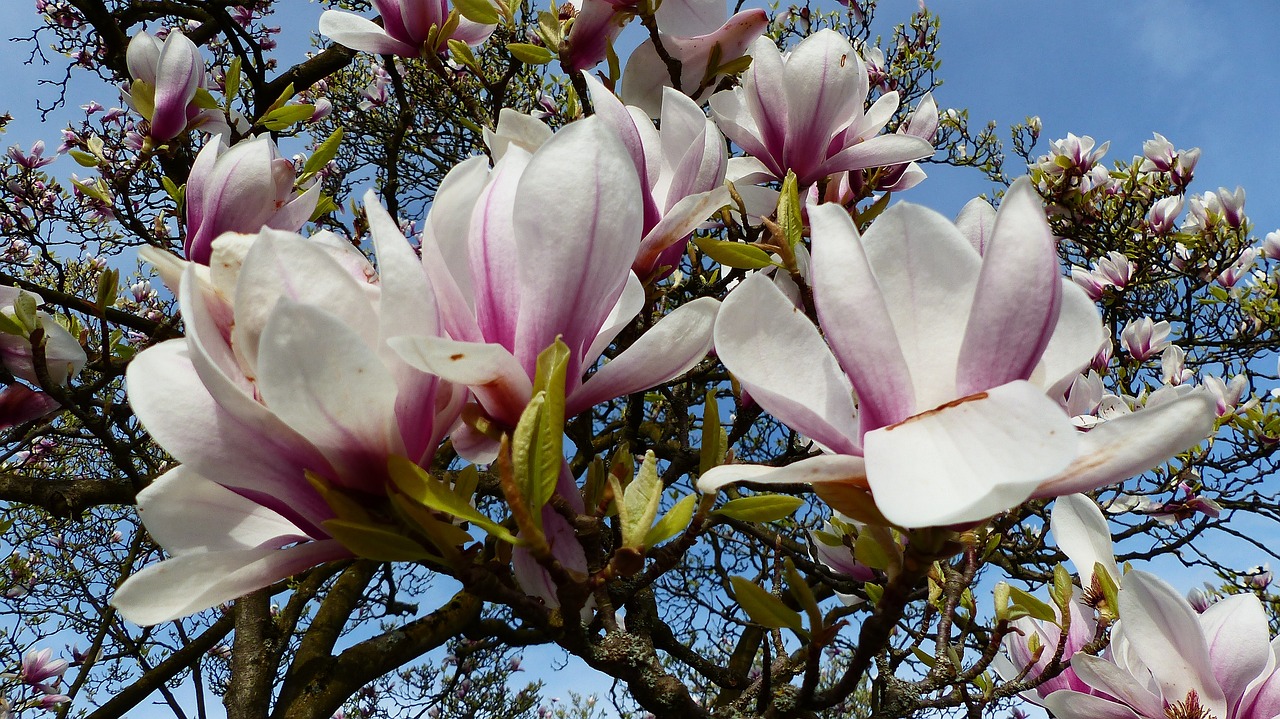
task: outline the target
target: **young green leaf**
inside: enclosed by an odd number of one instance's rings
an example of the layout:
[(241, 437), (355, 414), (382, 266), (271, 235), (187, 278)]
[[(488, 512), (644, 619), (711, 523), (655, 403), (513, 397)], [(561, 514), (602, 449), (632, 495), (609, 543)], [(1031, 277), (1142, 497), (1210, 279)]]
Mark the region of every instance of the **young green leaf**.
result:
[(647, 451), (640, 470), (636, 477), (625, 489), (622, 503), (619, 509), (622, 520), (622, 541), (624, 547), (641, 548), (659, 510), (663, 489), (663, 484), (657, 470), (657, 459), (652, 451)]
[(682, 499), (663, 515), (661, 519), (649, 529), (644, 538), (643, 543), (646, 548), (652, 548), (674, 537), (688, 527), (693, 516), (697, 502), (697, 494), (690, 494)]
[(735, 599), (750, 619), (755, 623), (771, 629), (788, 628), (798, 632), (803, 629), (801, 614), (787, 607), (781, 600), (753, 582), (741, 577), (729, 577)]
[(739, 242), (725, 241), (708, 238), (699, 238), (694, 241), (697, 248), (717, 262), (725, 266), (740, 269), (759, 269), (775, 265), (768, 253), (758, 247)]
[(743, 521), (756, 522), (769, 522), (784, 519), (794, 513), (805, 501), (801, 498), (787, 495), (769, 494), (759, 494), (731, 500), (712, 513)]

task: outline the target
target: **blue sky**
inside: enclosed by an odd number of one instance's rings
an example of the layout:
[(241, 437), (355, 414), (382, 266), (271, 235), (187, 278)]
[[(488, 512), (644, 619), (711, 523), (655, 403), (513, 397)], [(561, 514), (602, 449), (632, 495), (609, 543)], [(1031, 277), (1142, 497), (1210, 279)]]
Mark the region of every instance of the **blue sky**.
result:
[[(1280, 25), (1280, 4), (1262, 0), (1207, 4), (1181, 0), (1079, 0), (1055, 3), (1026, 0), (936, 0), (928, 5), (942, 16), (943, 87), (935, 96), (942, 107), (967, 107), (976, 124), (994, 119), (1003, 129), (1031, 114), (1042, 117), (1042, 143), (1072, 132), (1112, 143), (1108, 159), (1128, 159), (1154, 131), (1166, 135), (1178, 148), (1202, 147), (1203, 153), (1197, 172), (1196, 191), (1243, 185), (1248, 192), (1247, 210), (1259, 237), (1280, 226), (1280, 135), (1275, 129), (1280, 112), (1280, 54), (1274, 32)], [(22, 43), (0, 44), (0, 62), (10, 75), (0, 107), (16, 116), (0, 145), (21, 144), (24, 148), (41, 137), (52, 147), (58, 143), (59, 122), (41, 125), (33, 110), (36, 97), (49, 102), (54, 93), (36, 85), (37, 78), (60, 75), (60, 70), (23, 66), (30, 47)], [(931, 178), (904, 197), (952, 215), (971, 197), (990, 188), (977, 172), (930, 168)], [(0, 24), (15, 36), (36, 21), (31, 1), (9, 0), (0, 4)], [(289, 20), (290, 46), (302, 46), (306, 29), (314, 28), (321, 9), (316, 3), (298, 3)], [(90, 79), (72, 97), (72, 111), (91, 96), (108, 105), (117, 103), (116, 91)], [(904, 19), (916, 3), (884, 0), (878, 14), (885, 21)], [(1198, 584), (1203, 577), (1187, 577), (1183, 586)]]

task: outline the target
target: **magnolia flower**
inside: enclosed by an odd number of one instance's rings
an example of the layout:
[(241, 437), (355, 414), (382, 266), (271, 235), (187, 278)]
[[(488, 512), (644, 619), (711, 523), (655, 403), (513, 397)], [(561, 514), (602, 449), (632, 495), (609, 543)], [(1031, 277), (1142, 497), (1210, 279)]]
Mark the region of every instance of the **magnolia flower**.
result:
[[(821, 529), (808, 532), (810, 552), (815, 559), (833, 572), (858, 582), (873, 581), (876, 577), (874, 570), (856, 560), (853, 549), (863, 523), (835, 511), (830, 520), (825, 521)], [(847, 606), (859, 604), (866, 600), (858, 596), (836, 592), (836, 596)]]
[(1062, 405), (1062, 396), (1106, 338), (1097, 310), (1081, 290), (1059, 276), (1055, 243), (1036, 192), (1027, 179), (1011, 186), (987, 236), (968, 236), (934, 212), (904, 203), (888, 209), (861, 237), (845, 211), (834, 205), (808, 206), (812, 225), (814, 302), (827, 341), (764, 274), (750, 276), (727, 297), (715, 328), (716, 350), (722, 361), (759, 405), (824, 448), (825, 454), (780, 468), (726, 465), (704, 473), (698, 485), (704, 493), (732, 481), (836, 483), (851, 491), (869, 491), (885, 519), (906, 528), (977, 522), (1034, 496), (1047, 497), (1104, 486), (1141, 472), (1204, 438), (1212, 427), (1212, 399), (1199, 391), (1079, 433)]
[[(768, 16), (762, 8), (748, 9), (727, 18), (726, 0), (663, 0), (654, 14), (663, 48), (669, 56), (680, 63), (679, 83), (676, 89), (700, 103), (713, 91), (723, 73), (720, 69), (745, 55), (748, 48), (768, 28)], [(663, 102), (663, 88), (672, 86), (671, 70), (660, 57), (651, 39), (646, 39), (633, 51), (626, 64), (622, 79), (621, 96), (628, 103), (656, 117)], [(587, 5), (598, 0), (586, 0)]]
[(1177, 219), (1184, 207), (1184, 200), (1181, 195), (1164, 198), (1155, 202), (1149, 211), (1147, 217), (1148, 224), (1152, 232), (1159, 235), (1164, 235), (1171, 231), (1175, 225)]
[(1172, 168), (1176, 159), (1175, 147), (1164, 136), (1158, 133), (1153, 133), (1154, 138), (1143, 143), (1143, 160), (1140, 168), (1140, 172), (1167, 172)]
[(69, 666), (68, 661), (61, 659), (53, 659), (53, 651), (50, 647), (41, 650), (31, 649), (26, 652), (22, 658), (20, 671), (17, 678), (24, 683), (41, 689), (47, 692), (53, 691), (45, 686), (51, 679), (55, 680), (61, 678)]
[(1104, 658), (1078, 654), (1072, 658), (1072, 670), (1092, 693), (1070, 688), (1055, 692), (1044, 699), (1044, 706), (1060, 719), (1096, 719), (1100, 717), (1136, 719), (1270, 719), (1280, 713), (1280, 669), (1270, 641), (1267, 617), (1258, 599), (1252, 594), (1233, 595), (1216, 602), (1198, 614), (1174, 588), (1149, 573), (1129, 571), (1119, 592), (1119, 621), (1112, 631), (1111, 646)]
[(360, 51), (418, 59), (425, 52), (437, 52), (450, 39), (456, 39), (473, 46), (483, 43), (494, 31), (496, 25), (483, 25), (459, 16), (457, 27), (450, 36), (437, 39), (437, 47), (426, 47), (432, 28), (444, 28), (452, 10), (447, 0), (371, 0), (382, 19), (382, 26), (355, 14), (336, 10), (326, 10), (319, 19), (319, 32), (338, 44)]
[(1149, 316), (1127, 322), (1121, 334), (1121, 342), (1126, 352), (1132, 356), (1134, 360), (1142, 362), (1159, 354), (1172, 343), (1169, 337), (1171, 329), (1170, 323), (1166, 321), (1154, 322)]
[(318, 183), (300, 195), (294, 190), (295, 170), (293, 163), (280, 155), (274, 142), (267, 136), (242, 141), (228, 148), (220, 136), (210, 140), (201, 150), (191, 168), (185, 191), (186, 217), (186, 236), (183, 249), (188, 260), (202, 264), (209, 264), (213, 240), (224, 232), (255, 233), (265, 227), (296, 232), (308, 221), (319, 199), (320, 187)]
[[(423, 259), (450, 339), (428, 335), (395, 339), (392, 344), (412, 365), (472, 388), (480, 408), (502, 427), (514, 427), (529, 400), (538, 355), (560, 337), (570, 349), (566, 416), (571, 416), (602, 402), (674, 379), (702, 359), (710, 348), (710, 329), (719, 304), (708, 297), (688, 303), (661, 320), (628, 349), (583, 379), (616, 335), (641, 310), (644, 292), (631, 269), (643, 237), (642, 193), (631, 154), (603, 119), (593, 117), (571, 124), (530, 152), (521, 144), (510, 142), (492, 169), (481, 156), (458, 165), (446, 176), (434, 201), (423, 236)], [(480, 459), (485, 453), (473, 454), (454, 434), (461, 453)], [(471, 437), (493, 451), (492, 441)]]
[(204, 60), (197, 46), (180, 31), (172, 30), (163, 41), (145, 32), (140, 32), (132, 38), (126, 52), (126, 64), (134, 83), (123, 92), (124, 98), (132, 108), (149, 121), (149, 136), (159, 142), (169, 141), (193, 126), (211, 134), (231, 135), (224, 112), (217, 108), (202, 108), (197, 98), (198, 92), (206, 88), (207, 80)]
[(1265, 236), (1263, 243), (1259, 249), (1259, 255), (1264, 258), (1270, 260), (1274, 260), (1280, 258), (1280, 231), (1272, 231)]
[(762, 179), (784, 179), (788, 170), (795, 172), (802, 187), (839, 172), (908, 163), (934, 154), (930, 141), (905, 133), (879, 135), (898, 107), (897, 92), (885, 93), (865, 114), (863, 104), (870, 88), (865, 64), (844, 37), (831, 30), (823, 30), (804, 39), (785, 59), (769, 37), (759, 38), (748, 48), (753, 63), (743, 75), (742, 86), (713, 95), (710, 102), (713, 118), (723, 133), (761, 163)]
[(461, 394), (405, 363), (387, 345), (400, 333), (435, 335), (440, 329), (422, 264), (371, 192), (365, 202), (379, 271), (345, 240), (324, 232), (310, 238), (268, 229), (255, 236), (227, 234), (214, 241), (210, 266), (181, 261), (157, 250), (143, 250), (179, 299), (188, 335), (144, 350), (128, 366), (130, 404), (150, 434), (183, 465), (168, 470), (137, 496), (145, 528), (172, 557), (129, 577), (111, 601), (127, 619), (152, 625), (214, 606), (318, 564), (358, 553), (334, 536), (340, 530), (415, 542), (394, 526), (383, 526), (376, 518), (392, 514), (386, 504), (389, 458), (402, 457), (425, 466), (460, 412)]
[(1109, 148), (1109, 141), (1095, 148), (1096, 142), (1091, 136), (1077, 136), (1069, 132), (1066, 138), (1051, 141), (1049, 154), (1038, 159), (1037, 165), (1049, 174), (1062, 174), (1067, 171), (1084, 176), (1096, 167)]
[(1176, 345), (1170, 344), (1161, 354), (1162, 381), (1165, 385), (1174, 386), (1180, 386), (1191, 381), (1194, 375), (1192, 371), (1186, 367), (1186, 352)]
[(1216, 402), (1218, 416), (1229, 414), (1235, 410), (1248, 387), (1248, 377), (1239, 373), (1228, 382), (1224, 382), (1222, 378), (1215, 376), (1205, 376), (1203, 383), (1206, 389), (1214, 398)]
[(631, 269), (646, 282), (667, 276), (678, 265), (692, 231), (718, 209), (732, 201), (724, 182), (727, 165), (727, 153), (723, 137), (692, 100), (670, 88), (664, 88), (659, 131), (639, 108), (627, 107), (595, 79), (587, 75), (586, 80), (597, 115), (612, 127), (627, 148), (640, 179), (643, 208), (643, 239)]

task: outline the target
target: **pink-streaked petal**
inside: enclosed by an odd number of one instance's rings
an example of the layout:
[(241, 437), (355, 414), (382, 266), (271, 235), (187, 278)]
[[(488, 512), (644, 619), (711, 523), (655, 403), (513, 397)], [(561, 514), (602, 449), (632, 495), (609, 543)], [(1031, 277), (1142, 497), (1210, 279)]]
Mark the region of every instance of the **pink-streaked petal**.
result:
[(1051, 532), (1058, 547), (1064, 552), (1075, 567), (1083, 588), (1091, 587), (1095, 563), (1101, 563), (1115, 582), (1120, 582), (1120, 573), (1114, 558), (1110, 529), (1104, 516), (1094, 500), (1083, 494), (1060, 496), (1055, 502), (1051, 515)]
[(814, 299), (819, 316), (832, 350), (858, 389), (862, 431), (895, 423), (911, 415), (916, 408), (916, 393), (904, 350), (899, 343), (892, 312), (864, 249), (863, 243), (846, 211), (838, 205), (809, 206), (814, 255), (813, 271)]
[(477, 323), (484, 338), (514, 351), (520, 316), (521, 287), (514, 281), (521, 263), (520, 247), (524, 237), (518, 237), (514, 211), (518, 185), (532, 158), (530, 154), (519, 148), (509, 148), (490, 174), (489, 184), (477, 199), (470, 226), (471, 243), (469, 249), (470, 282), (474, 292)]
[(580, 358), (595, 337), (622, 292), (641, 239), (642, 216), (635, 200), (641, 190), (630, 154), (602, 120), (588, 118), (563, 128), (535, 154), (519, 183), (514, 207), (515, 223), (521, 233), (518, 259), (514, 275), (503, 279), (517, 282), (520, 297), (519, 326), (514, 353), (530, 377), (534, 372), (537, 356), (561, 335), (571, 351), (569, 374), (581, 373)]
[(462, 458), (474, 464), (489, 464), (496, 460), (500, 450), (500, 443), (489, 437), (474, 430), (466, 424), (461, 424), (449, 435), (453, 448)]
[(380, 307), (380, 335), (383, 341), (393, 336), (404, 335), (436, 335), (440, 330), (438, 314), (421, 262), (394, 220), (387, 212), (373, 192), (369, 190), (364, 197), (370, 232), (378, 260), (381, 292)]
[[(958, 398), (955, 373), (980, 267), (980, 259), (952, 223), (937, 213), (919, 206), (901, 203), (886, 210), (862, 236), (862, 245), (887, 309), (915, 391), (915, 414)], [(859, 374), (850, 369), (850, 375), (861, 395), (863, 391)], [(878, 335), (851, 335), (846, 345)], [(815, 261), (816, 276), (826, 263)], [(866, 311), (860, 307), (846, 305), (853, 312)], [(833, 312), (831, 324), (841, 321)], [(866, 328), (879, 330), (880, 324)], [(900, 391), (895, 383), (893, 392)]]
[(315, 210), (321, 196), (322, 185), (318, 181), (308, 189), (283, 205), (266, 220), (265, 226), (290, 232), (295, 232), (302, 228), (310, 219)]
[(665, 251), (685, 239), (714, 213), (733, 201), (726, 186), (714, 190), (684, 197), (662, 217), (661, 221), (644, 237), (632, 267), (636, 274), (648, 276), (658, 269), (659, 259)]
[(788, 426), (835, 452), (852, 455), (861, 454), (858, 439), (858, 410), (854, 402), (852, 386), (813, 324), (791, 303), (766, 275), (756, 273), (745, 280), (724, 299), (714, 330), (715, 345), (719, 358), (758, 403)]
[(1031, 384), (1019, 380), (927, 411), (899, 423), (867, 433), (863, 438), (868, 478), (878, 508), (888, 520), (905, 527), (941, 526), (981, 520), (1024, 502), (1044, 478), (1056, 474), (1077, 456), (1078, 435), (1066, 414)]
[[(640, 132), (639, 125), (623, 103), (597, 79), (588, 73), (583, 73), (583, 77), (587, 85), (596, 116), (601, 118), (614, 132), (625, 147), (635, 166), (641, 186), (646, 189), (653, 184), (649, 174), (645, 148)], [(642, 122), (652, 128), (647, 119)]]
[(1162, 698), (1153, 694), (1128, 672), (1111, 662), (1101, 658), (1083, 654), (1078, 654), (1071, 657), (1071, 669), (1081, 681), (1090, 687), (1122, 702), (1149, 717), (1160, 717), (1164, 712)]
[(818, 179), (840, 172), (865, 169), (875, 167), (885, 167), (902, 164), (931, 157), (936, 152), (932, 144), (919, 138), (900, 134), (886, 134), (873, 137), (846, 148), (825, 160), (813, 174)]
[(1197, 390), (1175, 400), (1103, 422), (1081, 435), (1079, 456), (1073, 463), (1041, 484), (1033, 496), (1043, 498), (1087, 491), (1118, 482), (1146, 471), (1204, 440), (1212, 431), (1216, 415), (1216, 402), (1207, 391)]
[(163, 41), (142, 30), (131, 39), (126, 51), (126, 63), (130, 77), (136, 80), (140, 80), (152, 86), (156, 85), (156, 71), (163, 46)]
[(965, 205), (955, 219), (956, 226), (980, 255), (984, 254), (987, 246), (991, 239), (996, 217), (996, 210), (985, 199), (975, 198)]
[(724, 486), (739, 482), (766, 484), (809, 484), (831, 482), (853, 482), (861, 485), (865, 483), (866, 470), (862, 457), (847, 455), (819, 455), (781, 467), (774, 467), (759, 465), (719, 465), (702, 474), (697, 483), (698, 491), (704, 494), (714, 493)]
[(157, 624), (193, 614), (231, 600), (323, 563), (352, 556), (350, 551), (334, 540), (305, 543), (281, 549), (273, 547), (185, 554), (148, 567), (132, 576), (117, 589), (110, 602), (127, 620), (144, 626)]
[(1030, 181), (1022, 177), (1010, 187), (998, 213), (991, 240), (986, 249), (957, 369), (957, 391), (964, 396), (1009, 382), (1029, 378), (1046, 347), (1058, 321), (1061, 304), (1062, 286), (1055, 238), (1049, 227), (1040, 198)]
[(767, 164), (777, 173), (781, 168), (781, 152), (787, 136), (788, 109), (789, 105), (785, 73), (785, 62), (773, 39), (769, 37), (758, 37), (750, 45), (747, 52), (752, 58), (752, 63), (742, 75), (741, 102), (740, 112), (748, 115), (756, 125), (756, 137), (766, 151), (765, 155), (751, 154)]
[[(858, 122), (848, 128), (846, 136), (870, 138), (876, 135), (884, 128), (897, 112), (900, 102), (900, 97), (897, 91), (891, 91), (882, 95), (867, 109), (866, 114), (861, 117)], [(864, 93), (858, 97), (866, 97)]]
[(183, 466), (168, 470), (138, 494), (139, 512), (149, 534), (171, 555), (176, 556), (196, 552), (250, 549), (267, 545), (274, 546), (310, 539), (304, 531), (278, 514)]
[[(338, 318), (320, 308), (283, 299), (276, 306), (261, 336), (258, 388), (267, 407), (317, 447), (339, 471), (335, 481), (376, 493), (383, 488), (377, 483), (384, 474), (387, 456), (404, 453), (395, 421), (397, 386), (387, 369), (369, 344)], [(375, 483), (365, 487), (360, 482)]]
[(1266, 614), (1257, 596), (1251, 593), (1228, 596), (1212, 605), (1198, 616), (1208, 645), (1213, 672), (1224, 692), (1228, 706), (1235, 706), (1241, 701), (1250, 685), (1275, 662), (1268, 639), (1270, 632)]
[(153, 438), (171, 454), (202, 476), (217, 477), (223, 485), (241, 491), (266, 493), (278, 498), (279, 505), (271, 507), (305, 528), (315, 528), (333, 512), (316, 494), (302, 476), (306, 468), (326, 475), (330, 470), (323, 456), (277, 420), (272, 424), (262, 424), (236, 416), (221, 407), (194, 369), (186, 341), (179, 338), (149, 348), (130, 361), (126, 375), (130, 405)]
[(188, 123), (187, 109), (204, 77), (205, 69), (198, 47), (180, 31), (173, 31), (167, 37), (159, 55), (156, 73), (154, 104), (155, 110), (151, 122), (151, 135), (158, 140), (165, 141), (173, 138), (184, 131)]
[(415, 58), (419, 56), (418, 48), (392, 38), (380, 27), (372, 21), (351, 13), (334, 10), (326, 10), (319, 19), (319, 33), (336, 43), (355, 50), (377, 54), (392, 55)]
[(1153, 575), (1139, 571), (1126, 573), (1119, 595), (1119, 608), (1123, 632), (1133, 652), (1151, 673), (1152, 678), (1164, 697), (1177, 701), (1195, 690), (1202, 705), (1211, 716), (1226, 717), (1225, 697), (1214, 676), (1207, 645), (1195, 612), (1179, 592)]
[(1059, 719), (1145, 719), (1126, 706), (1100, 697), (1067, 690), (1062, 690), (1045, 697), (1044, 706)]
[(712, 298), (700, 298), (682, 306), (663, 318), (623, 352), (600, 368), (567, 401), (566, 416), (573, 416), (601, 402), (662, 384), (683, 374), (705, 357), (712, 347), (712, 329), (720, 303)]
[[(771, 155), (769, 150), (763, 143), (761, 133), (745, 102), (745, 88), (721, 91), (711, 96), (708, 103), (717, 128), (727, 137), (744, 150), (750, 157), (729, 159), (727, 173), (728, 179), (738, 182), (761, 183), (784, 177), (786, 172)], [(735, 173), (735, 165), (746, 165), (750, 168)]]
[(579, 9), (560, 55), (561, 65), (567, 73), (579, 72), (590, 69), (605, 59), (609, 47), (621, 31), (626, 21), (625, 17), (617, 12), (614, 4), (606, 0), (582, 0), (574, 3)]
[(458, 27), (454, 32), (451, 39), (455, 39), (473, 47), (484, 43), (492, 34), (497, 26), (490, 24), (482, 24), (464, 18), (460, 18)]
[[(474, 298), (469, 261), (471, 219), (477, 202), (489, 179), (490, 173), (487, 158), (479, 156), (462, 162), (447, 173), (436, 194), (426, 221), (423, 236), (423, 263), (438, 293), (443, 280), (448, 276), (457, 288), (459, 297), (465, 300), (466, 306), (474, 310)], [(438, 258), (428, 258), (429, 246), (435, 249)]]
[(437, 337), (396, 337), (388, 343), (408, 364), (452, 382), (470, 387), (485, 409), (495, 419), (513, 427), (532, 395), (532, 382), (516, 359), (502, 345), (453, 341)]

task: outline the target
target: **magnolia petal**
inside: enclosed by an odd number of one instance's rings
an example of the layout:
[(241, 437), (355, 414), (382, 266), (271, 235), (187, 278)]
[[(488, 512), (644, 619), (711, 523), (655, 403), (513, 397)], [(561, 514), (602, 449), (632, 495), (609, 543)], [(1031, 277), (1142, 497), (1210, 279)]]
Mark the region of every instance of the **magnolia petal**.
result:
[(494, 130), (483, 128), (484, 141), (495, 160), (501, 159), (509, 146), (514, 145), (531, 154), (552, 137), (552, 130), (542, 121), (530, 115), (508, 108), (500, 109), (498, 122)]
[(746, 279), (724, 299), (714, 328), (715, 348), (720, 359), (759, 404), (790, 427), (835, 452), (852, 455), (861, 454), (858, 439), (857, 408), (854, 402), (852, 386), (816, 328), (782, 293), (766, 275), (757, 272)]
[(1153, 575), (1140, 571), (1126, 573), (1119, 595), (1119, 606), (1123, 631), (1132, 651), (1150, 673), (1162, 696), (1178, 701), (1194, 690), (1210, 716), (1227, 717), (1225, 697), (1215, 678), (1207, 644), (1196, 613), (1182, 596), (1171, 586)]
[(848, 147), (825, 160), (814, 173), (819, 178), (840, 172), (903, 164), (931, 157), (936, 151), (931, 143), (916, 137), (899, 134), (886, 134), (873, 137)]
[(1058, 472), (1077, 456), (1078, 437), (1074, 427), (1061, 409), (1027, 381), (1018, 381), (917, 414), (902, 422), (867, 433), (863, 438), (868, 478), (877, 506), (889, 521), (908, 528), (956, 524), (981, 520), (1017, 505), (1028, 498), (1044, 478)]
[(382, 28), (372, 21), (354, 14), (336, 10), (325, 10), (319, 20), (319, 33), (336, 43), (355, 50), (377, 54), (416, 58), (420, 55), (418, 48), (390, 37)]
[(1029, 378), (1047, 345), (1059, 318), (1062, 288), (1055, 238), (1049, 227), (1040, 197), (1028, 178), (1021, 178), (1010, 187), (998, 213), (990, 242), (985, 252), (957, 369), (957, 391), (964, 396), (1009, 382)]
[(309, 539), (304, 531), (278, 514), (183, 466), (178, 466), (157, 477), (151, 484), (138, 494), (139, 513), (150, 535), (173, 556), (197, 552), (250, 549), (267, 545), (275, 546)]
[(903, 348), (899, 344), (891, 307), (887, 304), (856, 228), (845, 210), (837, 204), (809, 206), (814, 258), (813, 269), (814, 302), (831, 348), (857, 388), (863, 431), (899, 422), (914, 412), (916, 394)]
[(1091, 587), (1095, 563), (1101, 563), (1116, 583), (1120, 583), (1120, 573), (1114, 557), (1110, 529), (1104, 516), (1094, 500), (1082, 493), (1058, 497), (1052, 509), (1050, 527), (1055, 541), (1075, 567), (1083, 588)]
[(1132, 477), (1154, 467), (1206, 438), (1212, 431), (1216, 415), (1216, 402), (1207, 391), (1197, 390), (1169, 402), (1106, 421), (1081, 435), (1079, 457), (1064, 470), (1041, 483), (1033, 496), (1043, 498), (1088, 491)]
[(996, 210), (984, 198), (975, 198), (967, 203), (956, 217), (954, 223), (961, 232), (980, 255), (984, 254), (987, 246), (990, 241), (996, 218)]
[[(474, 298), (469, 269), (470, 225), (475, 206), (489, 179), (490, 171), (487, 158), (479, 156), (464, 161), (449, 171), (438, 189), (426, 220), (422, 240), (424, 265), (438, 294), (444, 277), (457, 287), (459, 296), (474, 311)], [(428, 256), (431, 248), (438, 250), (439, 262)], [(438, 295), (437, 300), (444, 306), (444, 301)], [(454, 336), (458, 339), (471, 339), (462, 337)]]
[(1081, 653), (1071, 656), (1071, 668), (1079, 679), (1092, 688), (1121, 701), (1148, 717), (1159, 717), (1164, 713), (1162, 700), (1141, 684), (1132, 674), (1113, 663), (1104, 659)]
[[(373, 349), (343, 321), (320, 308), (283, 299), (277, 305), (262, 334), (258, 386), (264, 403), (279, 417), (313, 443), (339, 470), (337, 480), (343, 483), (376, 482), (385, 470), (386, 456), (404, 453), (395, 422), (397, 385)], [(364, 487), (376, 492), (382, 487)]]
[(1044, 706), (1059, 719), (1144, 719), (1126, 706), (1095, 696), (1067, 690), (1052, 693), (1044, 699)]
[(1225, 695), (1228, 706), (1236, 706), (1244, 696), (1250, 684), (1260, 676), (1273, 660), (1269, 638), (1270, 632), (1266, 614), (1257, 596), (1251, 593), (1228, 596), (1212, 605), (1198, 617), (1207, 642), (1214, 674)]
[(11, 384), (0, 391), (0, 430), (7, 429), (16, 425), (42, 417), (53, 412), (61, 407), (59, 402), (46, 393), (35, 391), (21, 384)]
[(685, 36), (693, 36), (711, 33), (718, 29), (725, 20), (726, 16), (724, 3), (719, 0), (664, 0), (655, 12), (655, 18), (661, 31), (668, 33), (675, 33)]
[(163, 45), (161, 40), (144, 31), (140, 31), (131, 39), (126, 51), (126, 64), (130, 77), (136, 80), (140, 80), (152, 86), (156, 85), (156, 70)]
[(647, 277), (657, 270), (657, 262), (665, 251), (685, 239), (715, 212), (732, 202), (728, 187), (720, 187), (710, 191), (684, 197), (671, 208), (643, 239), (632, 267), (636, 274)]
[(308, 189), (283, 205), (272, 215), (266, 221), (265, 226), (290, 232), (295, 232), (299, 230), (309, 221), (315, 210), (321, 197), (322, 184), (317, 182)]
[(204, 77), (205, 71), (204, 62), (196, 45), (181, 32), (175, 30), (167, 36), (159, 55), (156, 71), (154, 106), (150, 135), (161, 142), (174, 138), (185, 130), (188, 122), (187, 109)]
[(279, 504), (271, 507), (303, 527), (315, 527), (332, 515), (332, 510), (318, 497), (301, 476), (304, 469), (325, 473), (328, 468), (326, 460), (316, 450), (277, 421), (274, 426), (254, 423), (224, 410), (195, 371), (185, 339), (168, 341), (147, 349), (129, 363), (126, 375), (129, 403), (154, 440), (199, 475), (220, 478), (223, 485), (241, 491), (252, 491), (276, 497)]
[(131, 576), (116, 591), (110, 602), (128, 620), (144, 626), (152, 625), (190, 615), (270, 585), (308, 568), (333, 560), (350, 557), (351, 553), (335, 540), (302, 543), (284, 549), (269, 546), (251, 549), (188, 553), (150, 566)]
[(460, 342), (438, 337), (404, 337), (391, 338), (388, 343), (407, 363), (421, 370), (438, 376), (445, 380), (470, 387), (485, 409), (495, 420), (514, 426), (532, 395), (532, 381), (513, 355), (499, 344)]
[[(650, 187), (654, 178), (650, 178), (644, 144), (640, 132), (639, 125), (622, 102), (594, 76), (584, 72), (583, 77), (587, 85), (596, 116), (601, 118), (616, 134), (626, 149), (635, 166), (641, 186), (646, 189)], [(652, 127), (646, 118), (642, 123)]]
[(712, 329), (720, 304), (716, 299), (703, 297), (687, 303), (664, 317), (623, 352), (600, 368), (575, 392), (567, 399), (566, 416), (573, 416), (601, 402), (662, 384), (680, 376), (704, 358), (712, 347)]
[[(830, 139), (854, 117), (858, 116), (865, 94), (856, 96), (857, 88), (866, 81), (866, 66), (845, 37), (833, 30), (825, 29), (806, 37), (790, 54), (785, 63), (783, 89), (786, 93), (788, 114), (786, 127), (784, 165), (798, 168), (811, 166), (825, 156)], [(800, 176), (800, 184), (804, 186), (820, 178)], [(803, 169), (797, 169), (797, 175), (805, 175)]]
[(564, 127), (536, 153), (518, 184), (514, 208), (515, 224), (521, 230), (517, 268), (503, 280), (519, 285), (519, 326), (513, 353), (531, 377), (539, 354), (561, 336), (571, 352), (569, 374), (581, 373), (581, 354), (592, 342), (624, 288), (641, 238), (642, 216), (635, 200), (641, 190), (632, 161), (624, 146), (602, 120), (587, 118)]
[(865, 483), (866, 472), (863, 458), (849, 455), (819, 455), (781, 467), (757, 465), (721, 465), (704, 472), (697, 482), (698, 491), (704, 494), (712, 494), (725, 485), (741, 482), (764, 484), (810, 484), (830, 482), (852, 482), (858, 484)]
[(509, 148), (490, 174), (489, 183), (476, 202), (470, 228), (471, 242), (468, 255), (471, 285), (474, 293), (476, 322), (486, 341), (498, 343), (514, 351), (520, 316), (520, 286), (511, 280), (516, 276), (520, 262), (520, 240), (515, 223), (514, 210), (518, 185), (532, 158), (530, 154), (518, 148)]
[(383, 341), (396, 335), (434, 335), (440, 332), (437, 307), (431, 300), (431, 292), (421, 262), (394, 220), (370, 190), (363, 196), (370, 232), (378, 260), (381, 292), (380, 303), (380, 335)]

